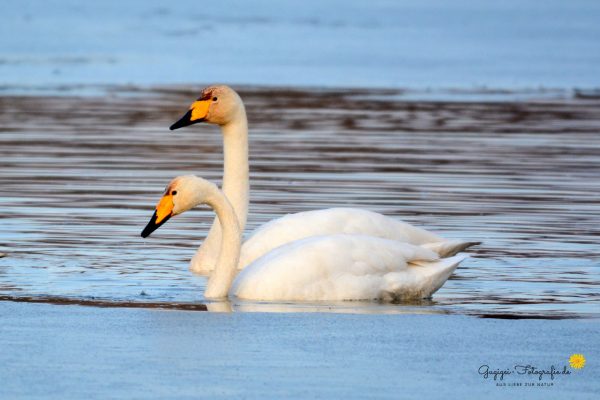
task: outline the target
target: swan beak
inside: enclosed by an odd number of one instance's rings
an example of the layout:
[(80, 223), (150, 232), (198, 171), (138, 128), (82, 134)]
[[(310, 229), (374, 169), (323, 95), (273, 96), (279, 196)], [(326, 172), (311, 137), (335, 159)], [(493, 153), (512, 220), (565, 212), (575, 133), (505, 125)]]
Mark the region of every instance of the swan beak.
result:
[(174, 130), (197, 123), (201, 122), (205, 120), (207, 116), (211, 102), (211, 100), (200, 100), (193, 102), (187, 113), (176, 122), (170, 126), (169, 130)]
[(158, 204), (154, 213), (150, 220), (140, 235), (144, 238), (148, 237), (151, 233), (157, 229), (170, 219), (171, 216), (173, 216), (173, 209), (174, 205), (173, 202), (172, 195), (166, 195), (161, 198)]

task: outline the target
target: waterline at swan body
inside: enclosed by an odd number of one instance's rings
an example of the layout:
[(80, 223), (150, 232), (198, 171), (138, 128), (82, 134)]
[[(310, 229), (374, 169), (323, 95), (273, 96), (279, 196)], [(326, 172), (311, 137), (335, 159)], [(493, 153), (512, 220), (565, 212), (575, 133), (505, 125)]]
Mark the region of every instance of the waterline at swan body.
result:
[[(243, 247), (239, 266), (240, 270), (270, 251), (286, 243), (312, 236), (345, 233), (366, 235), (395, 240), (417, 245), (427, 244), (442, 257), (453, 255), (474, 243), (446, 239), (425, 230), (383, 215), (360, 209), (348, 208), (333, 208), (289, 215), (272, 221), (253, 232)], [(205, 88), (198, 100), (193, 103), (185, 115), (171, 126), (171, 130), (202, 122), (220, 125), (224, 144), (224, 161), (223, 192), (231, 203), (237, 215), (242, 233), (247, 219), (249, 201), (248, 123), (243, 101), (235, 91), (227, 86), (219, 85)], [(217, 216), (206, 238), (191, 260), (190, 268), (194, 273), (207, 274), (213, 270), (217, 262), (221, 243), (221, 230)]]
[(213, 299), (230, 296), (250, 300), (293, 301), (380, 300), (391, 301), (429, 297), (443, 285), (465, 256), (461, 255), (440, 259), (437, 253), (424, 247), (370, 236), (350, 234), (340, 234), (310, 237), (285, 244), (255, 260), (237, 275), (237, 269), (241, 246), (241, 234), (234, 209), (222, 192), (212, 183), (194, 176), (185, 176), (174, 179), (168, 186), (142, 236), (146, 237), (163, 224), (171, 217), (182, 213), (200, 204), (207, 204), (217, 213), (222, 229), (222, 245), (217, 264), (208, 281), (205, 297)]

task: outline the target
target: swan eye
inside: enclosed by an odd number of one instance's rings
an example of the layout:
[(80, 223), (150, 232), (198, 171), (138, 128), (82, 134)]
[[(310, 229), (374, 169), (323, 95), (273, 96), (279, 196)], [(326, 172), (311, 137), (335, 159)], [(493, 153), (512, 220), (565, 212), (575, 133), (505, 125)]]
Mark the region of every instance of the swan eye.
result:
[(171, 192), (172, 195), (176, 195), (177, 193), (177, 191), (175, 190)]
[(212, 97), (214, 98), (211, 100), (216, 101), (219, 99), (217, 97)]

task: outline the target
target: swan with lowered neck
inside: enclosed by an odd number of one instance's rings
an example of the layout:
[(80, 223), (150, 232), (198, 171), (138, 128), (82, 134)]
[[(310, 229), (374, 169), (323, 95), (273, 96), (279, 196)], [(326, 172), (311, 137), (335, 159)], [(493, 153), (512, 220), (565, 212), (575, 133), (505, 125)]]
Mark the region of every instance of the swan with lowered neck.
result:
[(374, 300), (395, 301), (429, 297), (443, 285), (465, 256), (461, 255), (440, 259), (435, 252), (424, 247), (377, 237), (348, 234), (339, 234), (324, 236), (313, 236), (282, 245), (254, 261), (236, 276), (241, 246), (241, 232), (233, 206), (215, 184), (195, 176), (188, 175), (175, 178), (167, 187), (142, 235), (146, 237), (163, 224), (171, 217), (182, 213), (200, 204), (207, 204), (216, 212), (221, 226), (221, 247), (217, 263), (208, 280), (205, 298), (216, 299), (230, 296), (248, 300), (287, 301), (317, 301)]
[[(263, 255), (284, 244), (312, 236), (343, 233), (350, 234), (359, 234), (399, 241), (417, 245), (424, 245), (434, 251), (441, 257), (451, 256), (476, 243), (457, 240), (447, 240), (433, 233), (397, 220), (370, 211), (353, 208), (332, 208), (288, 215), (269, 222), (253, 232), (242, 247), (238, 268), (242, 269)], [(205, 87), (199, 99), (193, 103), (186, 114), (169, 128), (172, 130), (201, 122), (220, 125), (224, 143), (224, 164), (223, 191), (235, 210), (242, 232), (246, 223), (249, 201), (248, 130), (247, 118), (244, 105), (239, 95), (226, 85)], [(221, 229), (217, 216), (207, 237), (191, 260), (190, 269), (195, 273), (206, 274), (213, 269), (217, 261), (221, 243)]]

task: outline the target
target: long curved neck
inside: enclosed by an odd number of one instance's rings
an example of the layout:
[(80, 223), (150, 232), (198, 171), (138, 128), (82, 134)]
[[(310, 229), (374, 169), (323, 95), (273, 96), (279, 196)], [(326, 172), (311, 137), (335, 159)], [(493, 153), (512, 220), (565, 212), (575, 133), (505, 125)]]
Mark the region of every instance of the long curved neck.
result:
[(222, 187), (225, 194), (236, 212), (240, 228), (243, 232), (246, 223), (249, 203), (249, 172), (248, 149), (248, 124), (245, 110), (242, 102), (240, 101), (241, 108), (240, 108), (236, 118), (221, 127), (223, 136), (224, 148), (224, 170), (223, 183)]
[(237, 265), (239, 260), (241, 244), (241, 233), (236, 215), (232, 206), (223, 193), (215, 186), (214, 186), (206, 202), (216, 213), (220, 222), (222, 233), (222, 238), (221, 249), (217, 264), (209, 279), (205, 293), (205, 298), (220, 298), (227, 297), (228, 291), (237, 272)]

